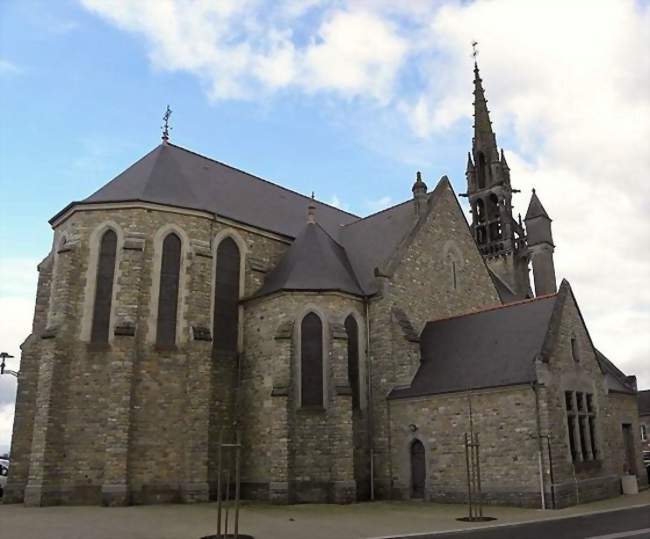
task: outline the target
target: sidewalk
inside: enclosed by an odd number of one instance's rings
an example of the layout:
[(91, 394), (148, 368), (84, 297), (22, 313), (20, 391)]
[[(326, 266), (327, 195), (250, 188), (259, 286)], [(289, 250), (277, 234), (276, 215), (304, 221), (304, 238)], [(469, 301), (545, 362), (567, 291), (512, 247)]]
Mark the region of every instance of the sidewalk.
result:
[[(459, 522), (455, 519), (465, 515), (466, 506), (411, 502), (378, 502), (347, 505), (306, 505), (279, 506), (253, 503), (244, 505), (241, 512), (240, 532), (252, 535), (257, 539), (356, 539), (404, 534), (423, 533), (557, 518), (647, 504), (650, 512), (650, 490), (637, 495), (625, 496), (556, 511), (546, 511), (505, 507), (486, 507), (485, 514), (496, 517), (496, 521), (480, 524)], [(0, 539), (185, 539), (196, 539), (216, 532), (216, 504), (211, 504), (139, 506), (112, 508), (76, 506), (64, 507), (26, 508), (20, 505), (0, 505)]]

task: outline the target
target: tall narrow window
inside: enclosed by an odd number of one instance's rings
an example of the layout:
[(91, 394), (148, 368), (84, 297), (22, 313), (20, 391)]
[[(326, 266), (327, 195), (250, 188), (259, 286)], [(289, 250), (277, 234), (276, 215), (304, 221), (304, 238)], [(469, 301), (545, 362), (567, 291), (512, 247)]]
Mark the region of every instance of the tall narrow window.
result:
[(303, 406), (323, 406), (323, 353), (322, 330), (322, 323), (319, 317), (314, 313), (309, 313), (303, 319), (301, 325), (301, 393)]
[(214, 296), (213, 329), (213, 357), (223, 355), (233, 358), (237, 351), (238, 339), (240, 282), (240, 252), (233, 238), (226, 238), (219, 245), (216, 256), (216, 266)]
[(353, 409), (360, 409), (360, 395), (359, 372), (359, 339), (358, 324), (353, 316), (349, 315), (345, 321), (345, 326), (348, 339), (348, 377), (352, 392), (352, 399)]
[(572, 357), (575, 362), (579, 362), (579, 353), (577, 340), (575, 336), (571, 336), (571, 349)]
[(102, 236), (100, 244), (97, 272), (95, 296), (91, 334), (91, 342), (98, 343), (104, 343), (108, 342), (109, 333), (112, 296), (115, 267), (117, 243), (117, 237), (115, 232), (109, 229)]
[(486, 160), (484, 155), (481, 151), (478, 154), (478, 188), (481, 189), (485, 188), (486, 184)]
[(177, 317), (180, 272), (181, 254), (181, 240), (176, 234), (170, 233), (163, 242), (158, 310), (156, 341), (158, 345), (174, 345), (176, 341)]

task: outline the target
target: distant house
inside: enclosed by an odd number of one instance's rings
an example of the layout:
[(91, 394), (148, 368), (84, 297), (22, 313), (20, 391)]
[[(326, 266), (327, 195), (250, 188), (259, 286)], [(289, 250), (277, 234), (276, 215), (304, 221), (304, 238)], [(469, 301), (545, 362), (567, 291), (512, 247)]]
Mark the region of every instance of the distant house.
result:
[(638, 391), (639, 420), (641, 435), (640, 434), (642, 450), (650, 451), (650, 388), (649, 390)]

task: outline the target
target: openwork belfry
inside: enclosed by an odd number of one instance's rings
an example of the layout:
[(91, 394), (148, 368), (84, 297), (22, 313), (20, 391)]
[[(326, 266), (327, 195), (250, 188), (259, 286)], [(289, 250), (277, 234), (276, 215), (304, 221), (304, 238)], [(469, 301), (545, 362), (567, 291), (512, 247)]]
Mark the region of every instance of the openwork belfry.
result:
[[(484, 86), (477, 64), (474, 69), (474, 130), (467, 162), (466, 195), (472, 219), (467, 223), (450, 179), (419, 172), (404, 180), (405, 201), (362, 218), (170, 143), (168, 128), (162, 143), (92, 195), (69, 204), (52, 218), (53, 247), (41, 263), (32, 332), (23, 344), (11, 453), (12, 463), (4, 500), (35, 505), (92, 503), (118, 505), (218, 499), (220, 479), (220, 440), (238, 440), (240, 497), (281, 503), (308, 502), (345, 503), (370, 499), (421, 499), (464, 503), (468, 496), (464, 446), (465, 434), (472, 431), (480, 441), (481, 502), (543, 507), (562, 507), (619, 494), (621, 474), (635, 474), (643, 484), (635, 378), (622, 373), (595, 345), (568, 281), (556, 282), (551, 221), (540, 196), (563, 187), (551, 181), (532, 194), (524, 219), (514, 219), (516, 184), (491, 124)], [(473, 425), (470, 429), (467, 406), (470, 389)], [(468, 108), (471, 73), (468, 69)]]

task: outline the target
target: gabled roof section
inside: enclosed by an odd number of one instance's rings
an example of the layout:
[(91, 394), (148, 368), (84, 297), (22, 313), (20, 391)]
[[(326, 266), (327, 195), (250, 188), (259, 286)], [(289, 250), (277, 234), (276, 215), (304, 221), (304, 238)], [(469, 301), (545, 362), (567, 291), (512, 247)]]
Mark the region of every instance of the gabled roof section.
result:
[(518, 300), (517, 296), (515, 293), (500, 276), (488, 267), (487, 269), (491, 279), (496, 289), (500, 299), (503, 304), (513, 303)]
[(525, 220), (529, 220), (538, 217), (544, 217), (550, 220), (550, 218), (547, 213), (537, 195), (534, 188), (532, 194), (529, 204), (525, 218)]
[(360, 296), (364, 295), (343, 247), (336, 242), (319, 224), (310, 222), (305, 225), (302, 232), (294, 241), (277, 265), (266, 277), (264, 284), (253, 297), (265, 296), (281, 290), (292, 291), (338, 291)]
[[(53, 222), (75, 204), (92, 204), (122, 202), (147, 202), (207, 212), (292, 238), (297, 236), (303, 228), (310, 198), (196, 153), (172, 144), (161, 144), (88, 198), (71, 204), (52, 218)], [(340, 226), (357, 221), (360, 217), (316, 201), (320, 224), (331, 234), (336, 235)]]
[(405, 237), (413, 228), (417, 221), (412, 198), (402, 203), (349, 224), (341, 228), (338, 235), (339, 240), (349, 255), (351, 264), (365, 292), (369, 295), (376, 293), (375, 268), (381, 268), (394, 252)]
[(650, 389), (648, 390), (638, 391), (638, 407), (640, 415), (650, 415)]
[(484, 388), (530, 383), (536, 380), (535, 361), (540, 355), (557, 297), (553, 295), (427, 323), (420, 337), (422, 362), (409, 388), (394, 389), (391, 393), (391, 398), (406, 398)]
[(635, 377), (628, 377), (621, 371), (601, 352), (597, 349), (595, 349), (596, 357), (605, 375), (608, 390), (615, 392), (632, 394), (636, 393), (636, 388), (630, 383)]

